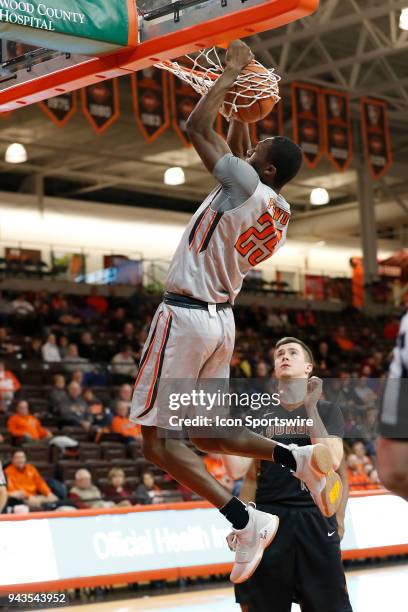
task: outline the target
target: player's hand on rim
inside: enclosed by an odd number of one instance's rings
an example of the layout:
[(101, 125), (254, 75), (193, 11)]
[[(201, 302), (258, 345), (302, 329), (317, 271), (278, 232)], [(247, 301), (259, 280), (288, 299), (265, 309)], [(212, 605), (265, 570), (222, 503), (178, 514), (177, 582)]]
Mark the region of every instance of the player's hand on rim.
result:
[(236, 40), (230, 43), (226, 56), (226, 66), (238, 70), (240, 72), (249, 64), (254, 60), (254, 55), (251, 50), (242, 40)]

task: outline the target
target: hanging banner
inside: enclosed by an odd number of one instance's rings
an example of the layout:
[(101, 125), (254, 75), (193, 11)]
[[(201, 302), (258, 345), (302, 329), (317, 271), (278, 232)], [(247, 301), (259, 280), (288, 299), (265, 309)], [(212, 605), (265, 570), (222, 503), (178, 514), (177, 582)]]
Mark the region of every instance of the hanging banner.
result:
[(330, 90), (323, 90), (324, 120), (324, 131), (325, 151), (329, 159), (339, 171), (343, 172), (350, 164), (353, 156), (352, 145), (352, 127), (349, 97), (346, 93)]
[(323, 137), (320, 119), (320, 89), (314, 86), (306, 84), (292, 83), (292, 106), (294, 139), (299, 145), (302, 148), (307, 165), (312, 168), (316, 167), (321, 157), (323, 148)]
[(107, 130), (113, 123), (117, 121), (120, 116), (119, 93), (119, 87), (117, 78), (116, 79), (100, 82), (85, 88), (81, 90), (82, 104), (84, 114), (96, 132), (100, 134)]
[(191, 144), (186, 128), (187, 121), (191, 113), (194, 109), (200, 97), (191, 87), (179, 79), (171, 75), (170, 77), (173, 120), (173, 126), (183, 145), (190, 148)]
[(267, 138), (270, 138), (277, 135), (283, 135), (283, 105), (280, 101), (265, 118), (258, 122), (250, 125), (252, 142), (254, 144)]
[(65, 126), (67, 123), (77, 111), (77, 91), (67, 92), (61, 95), (49, 99), (39, 103), (39, 106), (43, 111), (51, 120), (55, 124), (61, 127)]
[(170, 121), (168, 83), (168, 76), (166, 71), (150, 66), (131, 75), (132, 93), (135, 116), (137, 124), (144, 137), (147, 142), (152, 142), (169, 127)]
[(392, 164), (393, 159), (387, 111), (387, 106), (386, 102), (379, 100), (367, 98), (361, 98), (362, 121), (363, 137), (367, 161), (373, 178), (377, 180), (385, 174)]

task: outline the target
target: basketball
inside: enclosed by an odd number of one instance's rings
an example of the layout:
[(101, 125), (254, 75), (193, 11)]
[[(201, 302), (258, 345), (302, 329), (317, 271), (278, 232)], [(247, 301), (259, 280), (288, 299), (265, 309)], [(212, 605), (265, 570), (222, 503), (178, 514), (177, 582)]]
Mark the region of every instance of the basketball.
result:
[[(242, 71), (241, 75), (249, 74), (248, 79), (242, 81), (234, 86), (227, 94), (225, 98), (224, 108), (231, 117), (238, 119), (246, 123), (255, 123), (265, 118), (272, 110), (276, 102), (276, 97), (268, 95), (265, 89), (266, 78), (270, 75), (268, 70), (257, 62), (253, 61)], [(257, 100), (255, 98), (261, 95), (265, 96)], [(239, 108), (234, 110), (235, 105)]]

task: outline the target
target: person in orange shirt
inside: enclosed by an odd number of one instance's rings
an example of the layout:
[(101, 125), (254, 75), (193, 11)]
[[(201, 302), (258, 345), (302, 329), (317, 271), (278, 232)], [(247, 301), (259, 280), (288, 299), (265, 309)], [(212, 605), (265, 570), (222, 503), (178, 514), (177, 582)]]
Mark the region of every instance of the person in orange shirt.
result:
[(15, 450), (12, 456), (12, 461), (10, 465), (6, 467), (4, 471), (7, 479), (7, 486), (9, 497), (15, 500), (20, 500), (22, 504), (27, 504), (32, 509), (36, 509), (41, 508), (43, 504), (57, 501), (57, 497), (53, 494), (48, 486), (35, 467), (27, 462), (25, 453), (20, 450)]
[(21, 384), (15, 376), (11, 371), (5, 369), (5, 365), (4, 362), (0, 361), (0, 399), (8, 400), (9, 401), (13, 399), (15, 393), (21, 388)]
[(375, 470), (369, 464), (365, 465), (362, 464), (356, 454), (353, 453), (348, 456), (346, 461), (347, 465), (347, 473), (350, 490), (368, 490), (380, 488), (378, 476)]
[(351, 351), (355, 348), (355, 343), (347, 336), (346, 331), (344, 326), (339, 326), (337, 332), (334, 336), (334, 340), (338, 346), (342, 351)]
[(129, 408), (126, 402), (118, 400), (116, 404), (115, 411), (115, 415), (112, 420), (111, 427), (111, 431), (122, 436), (126, 442), (130, 442), (134, 439), (141, 437), (141, 427), (128, 419)]
[(50, 431), (42, 427), (40, 420), (29, 412), (29, 406), (27, 401), (21, 399), (16, 406), (16, 412), (9, 419), (7, 423), (8, 430), (12, 436), (22, 442), (26, 442), (51, 439), (52, 435)]
[(207, 470), (213, 477), (227, 488), (227, 489), (232, 490), (234, 482), (227, 474), (223, 459), (220, 454), (210, 453), (205, 456), (204, 461)]

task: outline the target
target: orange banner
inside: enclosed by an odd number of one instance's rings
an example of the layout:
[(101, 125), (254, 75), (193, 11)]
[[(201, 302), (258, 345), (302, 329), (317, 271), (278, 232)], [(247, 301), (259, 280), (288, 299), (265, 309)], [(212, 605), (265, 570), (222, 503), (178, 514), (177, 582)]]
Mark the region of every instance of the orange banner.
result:
[(385, 174), (392, 164), (393, 160), (392, 148), (388, 121), (387, 106), (386, 102), (379, 100), (367, 98), (362, 98), (361, 103), (362, 121), (363, 137), (367, 161), (373, 178), (377, 180)]
[(319, 88), (313, 85), (297, 83), (292, 83), (291, 87), (292, 93), (292, 107), (294, 140), (299, 144), (303, 151), (305, 160), (308, 166), (312, 168), (316, 167), (322, 155), (323, 147), (323, 133), (320, 120), (321, 114), (321, 97)]
[(151, 66), (135, 73), (131, 77), (134, 111), (137, 124), (144, 137), (147, 142), (152, 142), (170, 126), (169, 94), (168, 89), (168, 76), (166, 71)]
[(77, 111), (77, 91), (68, 92), (39, 103), (39, 106), (43, 111), (51, 120), (55, 124), (61, 127), (65, 126), (67, 123)]
[(342, 172), (346, 170), (350, 164), (353, 156), (352, 125), (349, 96), (345, 93), (333, 90), (323, 90), (324, 121), (324, 131), (325, 151), (329, 159), (338, 170)]
[(200, 97), (191, 87), (179, 79), (172, 75), (170, 77), (172, 110), (173, 116), (173, 126), (183, 145), (190, 148), (191, 144), (186, 128), (187, 121), (191, 113), (194, 109)]
[(110, 79), (112, 80), (103, 81), (87, 87), (81, 90), (82, 104), (83, 112), (95, 131), (100, 134), (107, 130), (113, 123), (117, 121), (120, 116), (119, 93), (118, 79)]

